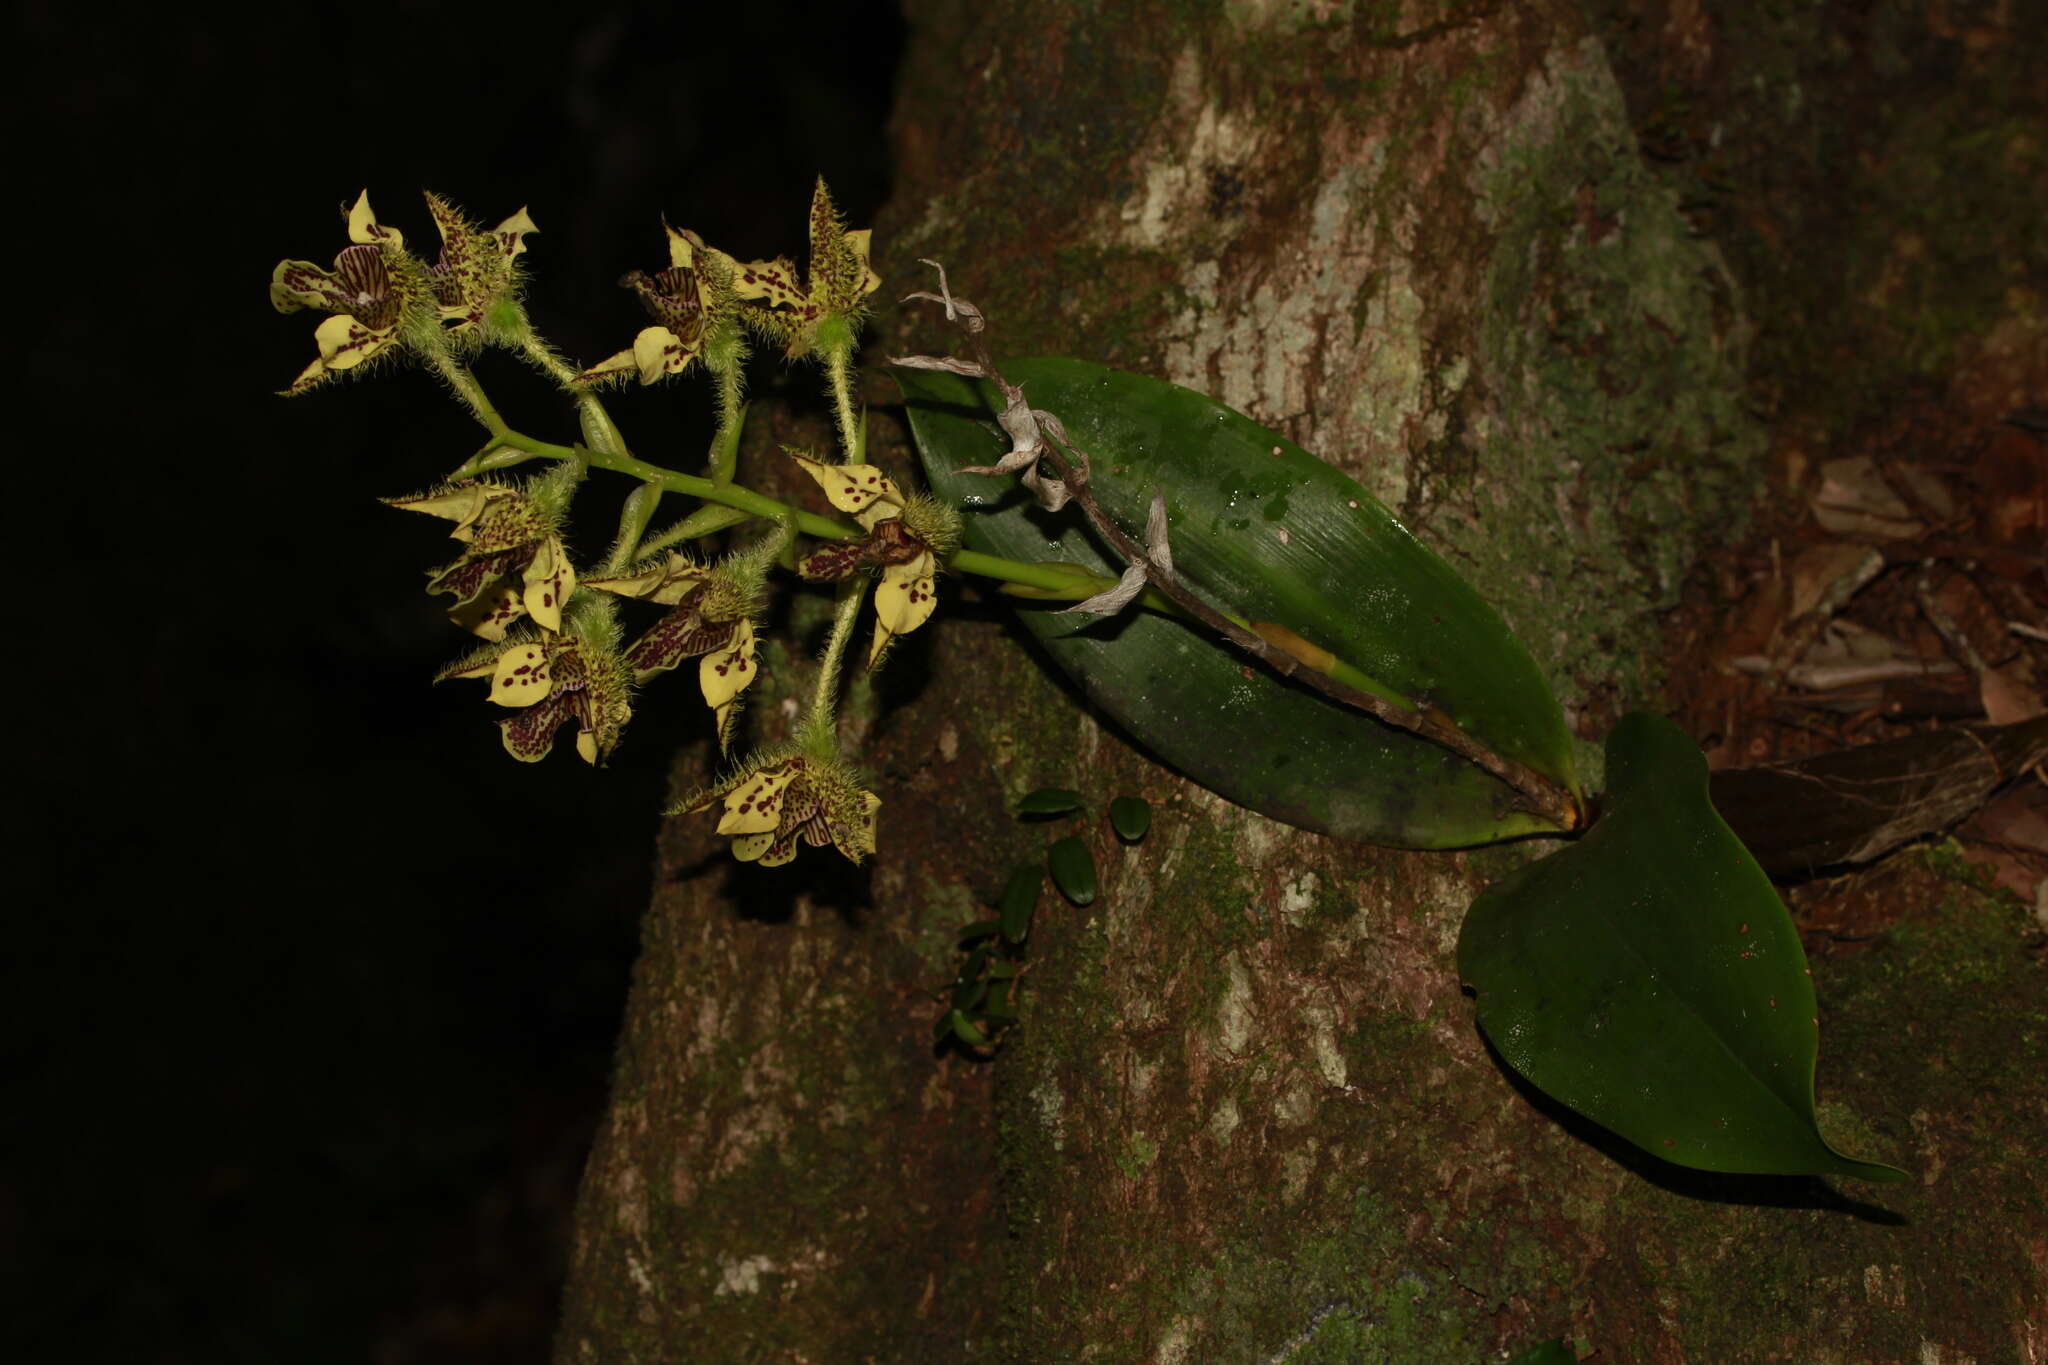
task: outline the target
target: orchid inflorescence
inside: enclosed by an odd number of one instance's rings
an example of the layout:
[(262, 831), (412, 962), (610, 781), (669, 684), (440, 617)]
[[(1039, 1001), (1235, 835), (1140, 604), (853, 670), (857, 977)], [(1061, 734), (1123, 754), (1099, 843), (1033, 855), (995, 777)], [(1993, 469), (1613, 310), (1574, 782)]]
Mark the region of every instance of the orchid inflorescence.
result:
[[(378, 220), (365, 190), (344, 213), (349, 241), (329, 267), (287, 259), (272, 272), (271, 301), (281, 313), (311, 308), (330, 315), (315, 330), (316, 357), (283, 392), (300, 395), (408, 356), (436, 373), (490, 435), (484, 447), (434, 487), (386, 502), (451, 522), (460, 553), (428, 573), (427, 592), (450, 598), (449, 619), (482, 642), (435, 677), (486, 680), (507, 753), (528, 763), (548, 755), (562, 727), (573, 723), (576, 753), (595, 766), (614, 750), (633, 711), (635, 690), (694, 659), (697, 685), (724, 755), (740, 740), (742, 703), (762, 670), (761, 632), (772, 572), (791, 567), (802, 581), (835, 584), (834, 616), (811, 696), (786, 742), (737, 760), (727, 774), (677, 805), (678, 812), (716, 809), (737, 858), (772, 866), (789, 861), (800, 844), (831, 845), (857, 862), (873, 851), (876, 798), (841, 752), (834, 715), (843, 659), (872, 585), (875, 616), (865, 666), (881, 667), (893, 643), (931, 618), (943, 569), (969, 569), (1049, 596), (1099, 597), (1111, 580), (960, 551), (957, 512), (901, 484), (866, 460), (865, 421), (853, 398), (853, 357), (878, 277), (870, 263), (870, 232), (847, 229), (821, 179), (810, 202), (808, 270), (782, 259), (748, 261), (715, 248), (695, 232), (664, 223), (669, 265), (622, 277), (653, 319), (620, 350), (588, 367), (567, 362), (535, 331), (522, 298), (528, 239), (540, 231), (524, 208), (485, 231), (439, 195), (424, 196), (441, 243), (433, 263), (413, 254), (402, 231)], [(838, 450), (785, 449), (842, 519), (791, 507), (735, 481), (750, 341), (772, 345), (786, 361), (817, 360), (825, 370)], [(700, 370), (712, 377), (718, 426), (701, 476), (636, 459), (603, 406), (601, 391), (619, 383), (655, 384)], [(581, 440), (559, 445), (511, 429), (490, 402), (470, 363), (488, 348), (507, 350), (548, 377), (576, 407)], [(602, 562), (578, 566), (566, 534), (572, 504), (593, 468), (636, 478)], [(692, 499), (693, 511), (663, 529), (649, 531), (658, 502), (673, 493)], [(721, 555), (703, 554), (695, 542), (737, 528), (742, 539)], [(634, 635), (622, 614), (635, 602), (662, 609)], [(515, 477), (505, 471), (536, 458), (555, 461), (539, 476)]]

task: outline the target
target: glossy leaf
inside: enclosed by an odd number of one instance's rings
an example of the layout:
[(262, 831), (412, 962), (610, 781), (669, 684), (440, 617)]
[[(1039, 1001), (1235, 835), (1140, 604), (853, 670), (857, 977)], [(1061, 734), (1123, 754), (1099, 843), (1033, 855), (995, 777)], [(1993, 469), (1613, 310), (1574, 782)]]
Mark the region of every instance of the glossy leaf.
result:
[(1140, 797), (1117, 797), (1110, 802), (1109, 811), (1111, 822), (1119, 837), (1128, 842), (1141, 841), (1149, 830), (1151, 820), (1151, 810), (1149, 804)]
[(1000, 924), (1003, 937), (1011, 943), (1020, 943), (1027, 937), (1045, 875), (1043, 871), (1034, 864), (1017, 867), (1012, 873), (1003, 890), (1000, 907)]
[(1459, 971), (1477, 993), (1479, 1025), (1505, 1060), (1539, 1089), (1657, 1156), (1682, 1165), (1724, 1172), (1832, 1174), (1870, 1180), (1902, 1179), (1900, 1171), (1839, 1155), (1820, 1136), (1814, 1114), (1813, 1081), (1818, 1039), (1815, 998), (1798, 935), (1775, 889), (1709, 803), (1705, 760), (1685, 733), (1662, 718), (1640, 712), (1624, 718), (1608, 739), (1609, 809), (1583, 839), (1512, 874), (1480, 896), (1466, 916), (1458, 948)]
[(1040, 788), (1029, 793), (1020, 800), (1017, 810), (1018, 816), (1051, 816), (1067, 814), (1083, 807), (1084, 799), (1080, 793), (1065, 789), (1053, 788)]
[(995, 919), (987, 919), (971, 923), (961, 930), (959, 942), (963, 948), (970, 946), (997, 933), (1001, 923)]
[[(1431, 702), (1497, 750), (1575, 787), (1564, 719), (1536, 666), (1491, 607), (1352, 479), (1234, 411), (1188, 389), (1072, 359), (1006, 361), (1004, 372), (1094, 457), (1092, 483), (1103, 506), (1135, 535), (1155, 490), (1165, 492), (1175, 570), (1210, 601), (1307, 638), (1410, 700)], [(1459, 847), (1555, 828), (1549, 821), (1519, 809), (1510, 788), (1448, 751), (1283, 680), (1197, 629), (1151, 612), (1129, 612), (1109, 620), (1027, 607), (1019, 617), (1091, 698), (1169, 764), (1232, 801), (1294, 824), (1344, 837), (1412, 847)], [(991, 387), (947, 373), (898, 371), (926, 475), (940, 496), (961, 507), (967, 547), (1024, 561), (1069, 561), (1114, 579), (1125, 566), (1107, 558), (1076, 507), (1048, 516), (1008, 477), (955, 474), (961, 466), (993, 464), (1005, 449)]]
[(1048, 866), (1054, 883), (1062, 893), (1077, 906), (1086, 906), (1092, 902), (1097, 892), (1096, 871), (1092, 855), (1085, 844), (1078, 837), (1068, 836), (1053, 843), (1048, 850)]

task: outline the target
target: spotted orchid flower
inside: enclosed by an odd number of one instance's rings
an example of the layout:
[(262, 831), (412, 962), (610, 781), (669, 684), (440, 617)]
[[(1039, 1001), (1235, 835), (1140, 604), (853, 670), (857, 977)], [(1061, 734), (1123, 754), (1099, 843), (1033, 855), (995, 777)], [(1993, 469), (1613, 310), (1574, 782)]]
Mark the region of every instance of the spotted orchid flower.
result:
[(670, 249), (670, 266), (651, 275), (634, 269), (619, 281), (634, 292), (657, 324), (641, 330), (630, 346), (578, 375), (578, 383), (598, 383), (634, 375), (647, 386), (669, 375), (682, 373), (700, 358), (711, 335), (739, 310), (734, 277), (741, 268), (730, 255), (708, 246), (698, 234), (663, 223)]
[(695, 813), (720, 804), (718, 834), (730, 837), (734, 858), (773, 867), (792, 861), (800, 841), (819, 848), (829, 844), (857, 864), (875, 851), (875, 814), (882, 802), (839, 762), (800, 753), (782, 753), (751, 763), (724, 781), (685, 801), (675, 813)]
[(874, 465), (826, 465), (792, 449), (788, 452), (818, 484), (834, 507), (850, 514), (870, 533), (860, 546), (828, 547), (809, 558), (804, 565), (805, 576), (820, 578), (840, 577), (861, 565), (879, 565), (882, 572), (874, 594), (877, 625), (867, 661), (870, 669), (878, 663), (895, 638), (915, 630), (931, 617), (936, 605), (935, 581), (938, 559), (957, 543), (957, 517), (948, 509), (926, 497), (907, 497)]
[(729, 748), (743, 692), (758, 674), (757, 645), (753, 616), (760, 590), (728, 568), (703, 566), (681, 554), (670, 552), (665, 558), (619, 576), (587, 580), (585, 587), (671, 606), (672, 610), (627, 648), (623, 657), (640, 683), (691, 658), (698, 658), (698, 682), (705, 703), (713, 709), (722, 751)]
[(525, 631), (486, 647), (444, 670), (434, 681), (456, 678), (490, 678), (489, 701), (514, 712), (499, 722), (504, 748), (522, 762), (537, 762), (551, 752), (558, 729), (574, 721), (578, 755), (595, 766), (613, 750), (630, 715), (630, 670), (608, 642), (607, 620), (596, 629), (543, 632)]
[(561, 539), (558, 515), (550, 511), (551, 498), (487, 480), (453, 483), (413, 497), (386, 499), (389, 505), (456, 521), (451, 537), (466, 544), (459, 558), (430, 575), (427, 592), (452, 595), (457, 602), (450, 617), (470, 631), (488, 640), (504, 640), (508, 627), (525, 615), (548, 632), (562, 629), (562, 609), (577, 586), (576, 574)]
[(423, 197), (441, 235), (441, 250), (437, 263), (425, 271), (446, 335), (461, 345), (487, 340), (498, 327), (501, 308), (508, 303), (516, 304), (521, 278), (518, 258), (526, 252), (525, 237), (539, 231), (523, 207), (486, 233), (472, 224), (460, 210), (431, 191)]
[(870, 266), (871, 229), (846, 230), (821, 176), (816, 185), (809, 215), (809, 272), (807, 282), (800, 285), (794, 265), (784, 258), (741, 266), (733, 284), (739, 298), (760, 303), (742, 314), (742, 321), (752, 329), (783, 344), (789, 357), (803, 357), (833, 338), (826, 329), (837, 326), (850, 350), (853, 330), (865, 312), (867, 297), (880, 287), (880, 278)]
[(275, 267), (270, 288), (271, 302), (283, 314), (310, 307), (332, 313), (314, 332), (318, 356), (283, 393), (299, 395), (336, 375), (377, 358), (399, 342), (405, 325), (424, 312), (432, 293), (419, 264), (405, 251), (401, 232), (377, 222), (365, 189), (347, 214), (351, 244), (336, 256), (332, 271), (306, 261), (284, 260)]

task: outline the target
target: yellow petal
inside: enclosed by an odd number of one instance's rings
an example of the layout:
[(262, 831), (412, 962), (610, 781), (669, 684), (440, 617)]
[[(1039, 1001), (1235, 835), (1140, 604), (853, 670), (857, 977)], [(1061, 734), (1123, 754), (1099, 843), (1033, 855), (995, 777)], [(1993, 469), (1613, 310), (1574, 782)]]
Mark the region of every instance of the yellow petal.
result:
[(771, 307), (798, 307), (807, 299), (806, 292), (799, 283), (794, 266), (784, 258), (772, 261), (754, 261), (738, 266), (734, 274), (734, 292), (740, 299), (762, 299)]
[(707, 705), (717, 709), (729, 702), (750, 684), (758, 670), (756, 661), (757, 647), (751, 622), (743, 618), (738, 623), (728, 644), (723, 648), (704, 655), (700, 660), (699, 674), (700, 688)]
[[(448, 616), (452, 623), (486, 640), (497, 641), (504, 639), (508, 628), (526, 613), (520, 592), (506, 581), (449, 611)], [(494, 665), (488, 664), (471, 674), (459, 674), (454, 676), (480, 676), (494, 670)]]
[(772, 832), (779, 825), (783, 793), (797, 775), (797, 767), (786, 763), (775, 768), (758, 771), (747, 778), (725, 800), (725, 811), (717, 827), (718, 834), (727, 835)]
[(872, 228), (846, 232), (843, 237), (862, 267), (863, 277), (858, 289), (857, 297), (864, 297), (880, 288), (881, 278), (869, 265)]
[(928, 551), (909, 563), (885, 567), (875, 594), (875, 602), (878, 619), (893, 634), (906, 634), (920, 626), (930, 617), (935, 607), (934, 561)]
[(774, 831), (769, 831), (740, 835), (733, 838), (731, 845), (732, 854), (738, 860), (744, 862), (757, 861), (773, 845), (775, 838)]
[(295, 395), (310, 389), (329, 377), (329, 372), (323, 360), (316, 358), (299, 374), (288, 388), (280, 392), (287, 396)]
[(576, 745), (578, 754), (588, 763), (595, 767), (598, 759), (597, 736), (593, 731), (582, 731), (578, 734)]
[(851, 848), (841, 847), (841, 851), (857, 862), (876, 851), (876, 814), (881, 804), (880, 798), (872, 792), (863, 792), (864, 810), (853, 836), (857, 846)]
[(508, 259), (524, 253), (526, 248), (523, 238), (539, 231), (523, 205), (522, 208), (502, 221), (491, 232)]
[(631, 348), (616, 353), (579, 374), (573, 382), (580, 384), (598, 383), (622, 377), (628, 374), (637, 373), (638, 367), (634, 352)]
[(792, 836), (779, 845), (773, 845), (759, 856), (759, 864), (764, 867), (772, 867), (784, 865), (793, 860), (796, 852), (796, 839)]
[(360, 194), (348, 214), (349, 234), (351, 241), (358, 244), (388, 242), (394, 246), (402, 246), (402, 234), (396, 229), (384, 226), (378, 223), (371, 208), (366, 188)]
[(323, 321), (316, 330), (315, 337), (321, 360), (329, 371), (351, 368), (369, 359), (390, 345), (396, 338), (396, 327), (380, 329), (372, 328), (346, 314), (336, 314)]
[(584, 585), (605, 592), (671, 605), (679, 604), (690, 589), (709, 576), (709, 570), (679, 553), (670, 552), (664, 563), (632, 574), (583, 580)]
[(654, 326), (642, 330), (635, 338), (632, 355), (642, 385), (651, 385), (667, 375), (680, 372), (696, 357), (698, 346), (684, 341), (666, 327)]
[(441, 490), (415, 497), (384, 499), (387, 504), (401, 510), (408, 510), (449, 519), (458, 523), (458, 531), (474, 522), (494, 493), (504, 492), (482, 483)]
[(903, 502), (901, 491), (876, 467), (869, 464), (847, 465), (827, 465), (791, 451), (791, 455), (817, 482), (835, 508), (850, 513), (865, 527), (871, 529), (874, 523), (900, 512)]
[(512, 647), (500, 656), (495, 670), (489, 700), (512, 709), (530, 706), (546, 697), (552, 689), (551, 673), (545, 651), (539, 644), (525, 644)]
[(535, 622), (550, 631), (560, 631), (562, 607), (574, 590), (576, 581), (573, 567), (559, 540), (552, 536), (545, 539), (523, 572), (525, 607)]

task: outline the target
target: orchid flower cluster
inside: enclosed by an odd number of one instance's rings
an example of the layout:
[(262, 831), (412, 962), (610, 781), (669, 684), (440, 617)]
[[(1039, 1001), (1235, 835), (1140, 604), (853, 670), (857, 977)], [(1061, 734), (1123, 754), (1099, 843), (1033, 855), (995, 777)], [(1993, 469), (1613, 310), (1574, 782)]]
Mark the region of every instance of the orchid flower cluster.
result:
[[(835, 713), (844, 658), (872, 586), (874, 620), (864, 664), (882, 667), (894, 642), (931, 619), (942, 569), (981, 573), (1039, 594), (1086, 598), (1109, 582), (960, 550), (958, 513), (923, 493), (907, 492), (866, 458), (865, 421), (854, 400), (854, 358), (870, 299), (882, 283), (870, 264), (871, 232), (846, 228), (822, 179), (810, 200), (808, 271), (784, 259), (744, 261), (664, 222), (669, 265), (620, 280), (652, 318), (621, 350), (587, 367), (566, 361), (534, 329), (522, 299), (528, 238), (540, 231), (523, 208), (486, 231), (437, 194), (424, 196), (441, 244), (431, 265), (376, 216), (365, 191), (345, 213), (349, 241), (331, 267), (287, 259), (272, 272), (271, 300), (280, 313), (311, 309), (329, 314), (314, 331), (316, 357), (283, 392), (297, 396), (406, 356), (436, 373), (490, 435), (482, 448), (431, 489), (386, 502), (451, 522), (460, 553), (428, 574), (427, 592), (450, 598), (449, 620), (482, 642), (434, 679), (485, 679), (507, 753), (526, 763), (544, 759), (570, 724), (577, 754), (595, 766), (616, 748), (642, 688), (691, 662), (723, 756), (740, 748), (743, 702), (761, 673), (760, 634), (772, 573), (791, 568), (801, 580), (837, 585), (831, 630), (816, 665), (809, 703), (784, 742), (755, 750), (675, 808), (679, 812), (714, 811), (737, 859), (773, 866), (791, 861), (799, 844), (830, 845), (857, 863), (874, 851), (877, 798), (840, 750)], [(737, 482), (746, 362), (754, 345), (773, 346), (787, 362), (820, 362), (835, 415), (836, 455), (784, 447), (841, 518), (789, 506)], [(652, 385), (701, 371), (711, 377), (718, 424), (701, 474), (685, 473), (637, 458), (603, 406), (602, 391), (620, 383)], [(504, 349), (550, 378), (576, 410), (580, 440), (560, 445), (511, 429), (488, 399), (471, 363), (486, 349)], [(567, 536), (571, 505), (594, 468), (633, 478), (611, 547), (599, 563), (578, 565)], [(662, 530), (649, 532), (659, 501), (674, 494), (691, 499), (692, 510)], [(725, 533), (743, 538), (718, 557), (702, 552), (701, 541)], [(536, 458), (554, 462), (540, 475), (516, 479), (504, 472)], [(664, 610), (629, 630), (631, 603)]]
[[(490, 433), (486, 445), (432, 490), (387, 500), (395, 508), (450, 520), (461, 554), (428, 574), (427, 590), (454, 600), (448, 617), (482, 643), (436, 676), (486, 678), (507, 752), (523, 762), (546, 758), (564, 724), (572, 724), (577, 754), (597, 764), (619, 743), (640, 686), (691, 661), (723, 754), (733, 751), (745, 694), (760, 675), (760, 631), (771, 571), (792, 562), (804, 578), (838, 584), (838, 604), (809, 707), (790, 742), (748, 756), (679, 809), (719, 811), (719, 829), (742, 862), (788, 863), (800, 843), (831, 845), (858, 862), (874, 848), (874, 797), (839, 750), (834, 710), (842, 660), (871, 582), (878, 615), (865, 661), (877, 668), (894, 641), (933, 616), (938, 568), (959, 543), (956, 515), (929, 497), (908, 495), (864, 458), (864, 426), (854, 403), (854, 352), (870, 296), (882, 283), (868, 262), (868, 231), (849, 231), (821, 179), (811, 199), (809, 273), (784, 260), (740, 260), (667, 223), (669, 266), (621, 279), (652, 318), (627, 347), (587, 367), (568, 364), (533, 328), (521, 299), (527, 239), (540, 230), (522, 209), (486, 232), (437, 194), (425, 195), (441, 244), (433, 264), (413, 253), (400, 230), (380, 222), (365, 191), (345, 213), (349, 242), (329, 268), (301, 260), (282, 261), (270, 277), (270, 301), (282, 314), (309, 308), (329, 314), (313, 331), (314, 358), (284, 392), (296, 396), (404, 355), (432, 367)], [(824, 366), (842, 449), (836, 458), (788, 449), (850, 523), (797, 510), (735, 483), (745, 359), (760, 341)], [(605, 385), (661, 383), (698, 369), (712, 376), (719, 423), (706, 473), (693, 477), (637, 461), (601, 404)], [(545, 373), (579, 410), (581, 441), (561, 447), (507, 428), (470, 366), (484, 348), (505, 348)], [(605, 561), (580, 568), (564, 535), (573, 498), (598, 466), (638, 478)], [(694, 542), (754, 521), (763, 531), (718, 559), (696, 556)], [(696, 510), (663, 532), (646, 531), (665, 493), (695, 495)], [(622, 602), (665, 608), (633, 635)], [(501, 472), (537, 457), (556, 460), (540, 477), (513, 479)], [(797, 562), (797, 533), (826, 542)]]

